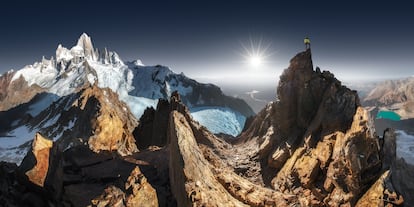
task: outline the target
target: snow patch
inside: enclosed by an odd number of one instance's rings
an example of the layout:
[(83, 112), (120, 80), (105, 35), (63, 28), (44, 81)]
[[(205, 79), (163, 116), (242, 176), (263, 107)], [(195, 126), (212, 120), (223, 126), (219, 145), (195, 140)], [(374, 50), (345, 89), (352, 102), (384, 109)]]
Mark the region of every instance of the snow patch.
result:
[(95, 83), (96, 77), (92, 74), (89, 73), (87, 76), (87, 78), (90, 84), (93, 85)]
[(26, 155), (29, 149), (29, 147), (20, 148), (16, 147), (17, 148), (5, 149), (1, 149), (0, 147), (0, 160), (3, 161), (7, 162), (16, 163), (17, 165), (21, 165), (20, 164)]
[(158, 104), (158, 100), (149, 99), (144, 97), (127, 96), (125, 102), (130, 109), (131, 113), (138, 119), (142, 116), (146, 108), (151, 107), (156, 108), (157, 104)]
[(119, 94), (127, 95), (127, 94), (131, 89), (132, 91), (132, 87), (128, 80), (128, 69), (127, 67), (123, 65), (119, 67), (113, 67), (113, 65), (105, 65), (101, 64), (98, 62), (88, 60), (88, 62), (93, 69), (95, 69), (97, 77), (98, 83), (99, 88), (104, 88), (108, 87), (113, 91)]
[(141, 60), (139, 59), (135, 60), (134, 59), (133, 64), (136, 66), (145, 66)]
[(30, 105), (28, 113), (32, 116), (34, 117), (39, 114), (48, 107), (55, 101), (58, 100), (59, 97), (53, 94), (48, 94), (40, 100), (36, 102), (35, 103)]
[(7, 136), (8, 137), (0, 137), (0, 152), (1, 150), (10, 148), (17, 147), (33, 139), (35, 134), (35, 131), (30, 129), (27, 125), (23, 125), (11, 131)]
[(15, 73), (12, 79), (12, 82), (16, 80), (22, 76), (27, 81), (29, 86), (36, 84), (43, 88), (48, 88), (54, 84), (55, 80), (56, 75), (57, 76), (58, 72), (54, 66), (52, 65), (51, 61), (45, 61), (41, 63), (36, 62), (32, 65), (25, 66), (25, 67)]
[(62, 114), (58, 114), (58, 115), (51, 118), (49, 116), (47, 119), (43, 120), (43, 122), (39, 125), (43, 128), (46, 128), (53, 125), (57, 122), (61, 115)]
[(178, 91), (180, 95), (184, 96), (192, 92), (193, 88), (190, 86), (184, 86), (182, 81), (180, 79), (182, 76), (175, 74), (170, 68), (163, 66), (135, 66), (133, 71), (134, 75), (134, 79), (132, 80), (132, 84), (135, 88), (130, 94), (135, 96), (142, 97), (151, 98), (149, 99), (169, 98), (170, 94), (174, 91)]
[(63, 133), (67, 131), (68, 130), (72, 130), (72, 129), (74, 126), (77, 120), (77, 118), (73, 118), (75, 119), (69, 121), (66, 127), (65, 125), (61, 130), (59, 126), (57, 126), (57, 127), (53, 129), (51, 134), (56, 132), (58, 132), (56, 131), (60, 129), (60, 133), (54, 136), (50, 136), (50, 138), (54, 141), (56, 141), (62, 137)]
[(231, 135), (236, 136), (240, 134), (244, 126), (246, 119), (241, 113), (237, 112), (225, 107), (196, 107), (191, 110), (191, 114), (194, 119), (204, 126), (213, 133), (222, 133)]
[(57, 49), (56, 52), (56, 58), (57, 62), (59, 62), (63, 60), (67, 62), (73, 58), (73, 57), (68, 49), (64, 47), (60, 44), (59, 44)]

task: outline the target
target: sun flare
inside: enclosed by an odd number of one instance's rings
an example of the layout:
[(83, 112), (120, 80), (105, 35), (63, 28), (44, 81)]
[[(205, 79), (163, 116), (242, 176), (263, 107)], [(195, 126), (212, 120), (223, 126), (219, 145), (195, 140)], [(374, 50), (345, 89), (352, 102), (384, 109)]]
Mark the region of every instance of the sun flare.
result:
[(250, 41), (248, 46), (242, 43), (241, 44), (244, 51), (243, 55), (242, 53), (241, 55), (245, 58), (245, 62), (249, 64), (250, 66), (254, 68), (258, 68), (266, 63), (266, 59), (273, 54), (268, 54), (271, 43), (270, 45), (270, 43), (265, 46), (262, 45), (262, 39), (256, 42), (254, 41), (250, 38)]
[(262, 57), (254, 55), (250, 57), (249, 59), (250, 65), (253, 65), (251, 66), (257, 67), (261, 65), (262, 63)]

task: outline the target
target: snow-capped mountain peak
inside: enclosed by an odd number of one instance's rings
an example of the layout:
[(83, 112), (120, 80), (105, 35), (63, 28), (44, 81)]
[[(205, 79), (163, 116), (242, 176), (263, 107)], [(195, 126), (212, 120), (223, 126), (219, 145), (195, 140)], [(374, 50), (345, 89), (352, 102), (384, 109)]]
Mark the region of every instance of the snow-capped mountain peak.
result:
[(139, 59), (135, 60), (132, 62), (133, 65), (138, 66), (145, 66), (141, 60)]
[(94, 52), (94, 48), (90, 37), (85, 33), (83, 33), (78, 40), (77, 45), (74, 47), (78, 46), (84, 50), (85, 52), (85, 56), (91, 56)]
[(63, 61), (61, 60), (67, 61), (71, 60), (73, 58), (73, 54), (72, 56), (71, 51), (64, 47), (60, 44), (59, 44), (56, 50), (56, 58), (57, 62)]
[(116, 52), (108, 51), (106, 48), (102, 50), (94, 49), (91, 39), (86, 33), (83, 33), (78, 40), (76, 45), (69, 49), (59, 44), (56, 50), (56, 60), (52, 56), (49, 61), (43, 57), (41, 62), (36, 62), (32, 65), (29, 65), (18, 71), (13, 77), (12, 81), (16, 80), (22, 76), (27, 82), (29, 87), (35, 84), (48, 91), (59, 96), (64, 96), (74, 92), (77, 89), (89, 83), (92, 85), (97, 81), (100, 87), (108, 87), (117, 92), (122, 92), (122, 94), (126, 94), (134, 88), (131, 85), (132, 74)]

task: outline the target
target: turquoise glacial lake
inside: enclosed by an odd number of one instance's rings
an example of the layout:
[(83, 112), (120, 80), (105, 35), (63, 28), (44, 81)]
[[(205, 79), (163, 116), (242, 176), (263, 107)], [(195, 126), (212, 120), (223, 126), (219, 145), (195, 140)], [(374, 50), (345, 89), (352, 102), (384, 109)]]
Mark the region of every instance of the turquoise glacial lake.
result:
[(392, 111), (379, 111), (377, 114), (376, 119), (387, 119), (395, 121), (399, 121), (401, 118), (398, 114)]

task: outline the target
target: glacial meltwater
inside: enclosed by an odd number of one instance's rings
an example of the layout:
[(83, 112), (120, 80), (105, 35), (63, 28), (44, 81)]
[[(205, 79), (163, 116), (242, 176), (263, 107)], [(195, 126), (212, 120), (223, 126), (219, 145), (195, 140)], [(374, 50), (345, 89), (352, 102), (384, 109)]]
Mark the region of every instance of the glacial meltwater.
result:
[(382, 110), (377, 113), (376, 119), (389, 119), (395, 121), (399, 121), (401, 118), (398, 114), (392, 111), (382, 111)]

